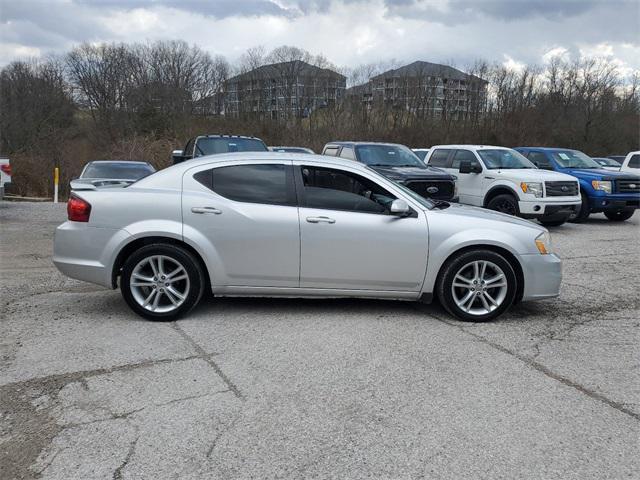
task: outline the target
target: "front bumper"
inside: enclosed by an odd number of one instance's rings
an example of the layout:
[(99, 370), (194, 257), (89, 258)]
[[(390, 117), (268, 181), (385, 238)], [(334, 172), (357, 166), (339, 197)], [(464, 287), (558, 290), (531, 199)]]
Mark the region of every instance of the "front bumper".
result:
[(540, 218), (563, 217), (567, 217), (573, 213), (578, 208), (581, 203), (580, 199), (568, 201), (547, 201), (541, 198), (540, 201), (518, 201), (520, 214), (524, 218)]
[(524, 279), (523, 301), (557, 297), (559, 295), (562, 278), (562, 261), (557, 255), (553, 254), (546, 255), (536, 254), (527, 254), (520, 256)]
[(610, 194), (608, 195), (597, 195), (589, 198), (589, 205), (592, 212), (598, 212), (608, 210), (637, 209), (640, 208), (640, 194)]
[(130, 238), (130, 234), (124, 230), (94, 227), (90, 227), (83, 223), (67, 221), (56, 228), (54, 238), (54, 246), (53, 263), (59, 271), (68, 277), (112, 288), (112, 267), (117, 253), (122, 245)]

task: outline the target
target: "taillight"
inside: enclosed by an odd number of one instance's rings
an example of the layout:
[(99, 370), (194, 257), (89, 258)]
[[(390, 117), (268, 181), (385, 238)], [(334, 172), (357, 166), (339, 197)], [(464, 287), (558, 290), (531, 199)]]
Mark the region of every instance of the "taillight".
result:
[(71, 195), (68, 201), (67, 206), (68, 220), (72, 221), (81, 222), (88, 222), (90, 216), (91, 210), (91, 206), (88, 202), (81, 198), (74, 195)]
[(0, 170), (7, 175), (11, 176), (12, 173), (10, 164), (1, 164), (0, 166)]

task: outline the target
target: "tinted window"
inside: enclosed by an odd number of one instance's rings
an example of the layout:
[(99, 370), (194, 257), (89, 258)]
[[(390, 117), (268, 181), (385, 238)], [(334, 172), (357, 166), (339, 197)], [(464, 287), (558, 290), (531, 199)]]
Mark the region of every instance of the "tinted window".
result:
[(466, 150), (456, 150), (453, 159), (452, 164), (450, 168), (454, 168), (459, 169), (461, 162), (465, 161), (470, 163), (473, 165), (479, 165), (479, 163), (473, 152)]
[(257, 164), (255, 165), (240, 165), (216, 168), (196, 173), (194, 179), (223, 197), (240, 202), (257, 203), (281, 205), (290, 205), (294, 204), (291, 187), (292, 183), (290, 176), (290, 170), (283, 165), (277, 164)]
[(92, 163), (87, 166), (81, 177), (82, 178), (113, 179), (118, 179), (137, 180), (149, 175), (155, 171), (150, 165), (124, 162), (112, 163)]
[(440, 167), (447, 167), (447, 159), (451, 150), (445, 149), (436, 149), (431, 156), (428, 162), (429, 166)]
[(628, 166), (632, 168), (640, 168), (640, 155), (638, 154), (634, 154), (629, 161), (629, 162)]
[(235, 152), (260, 151), (269, 151), (262, 141), (257, 139), (225, 137), (212, 137), (210, 138), (199, 138), (196, 143), (195, 152), (196, 157), (205, 155), (226, 153)]
[(340, 157), (355, 160), (355, 155), (353, 149), (350, 147), (343, 147), (340, 153)]
[(424, 164), (411, 150), (404, 146), (398, 145), (373, 144), (371, 145), (360, 145), (356, 147), (356, 155), (359, 161), (369, 166), (385, 166), (404, 167), (402, 166), (425, 168)]
[(339, 148), (338, 146), (328, 146), (330, 147), (326, 147), (323, 153), (325, 155), (332, 156), (336, 156), (338, 152)]
[(383, 214), (388, 213), (391, 202), (396, 198), (377, 184), (361, 176), (344, 171), (324, 168), (302, 166), (301, 171), (304, 185), (303, 200), (303, 205), (307, 207), (334, 210), (343, 210), (367, 213), (374, 213)]
[(554, 169), (550, 161), (547, 157), (545, 153), (542, 152), (530, 151), (527, 157), (534, 165), (541, 169), (552, 170)]

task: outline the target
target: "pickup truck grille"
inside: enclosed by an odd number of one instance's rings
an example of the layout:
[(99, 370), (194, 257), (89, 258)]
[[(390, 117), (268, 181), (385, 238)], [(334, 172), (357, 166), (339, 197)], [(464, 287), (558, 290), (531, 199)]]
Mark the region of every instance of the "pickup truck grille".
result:
[[(453, 197), (454, 189), (454, 183), (450, 181), (418, 180), (416, 181), (410, 181), (406, 183), (406, 186), (413, 191), (424, 197), (437, 199), (448, 200)], [(436, 192), (432, 190), (437, 189)]]
[(626, 180), (620, 180), (616, 181), (616, 193), (636, 193), (640, 192), (640, 178), (636, 179)]
[(545, 182), (546, 190), (546, 197), (563, 196), (574, 196), (578, 194), (579, 190), (577, 182), (567, 181), (549, 181)]

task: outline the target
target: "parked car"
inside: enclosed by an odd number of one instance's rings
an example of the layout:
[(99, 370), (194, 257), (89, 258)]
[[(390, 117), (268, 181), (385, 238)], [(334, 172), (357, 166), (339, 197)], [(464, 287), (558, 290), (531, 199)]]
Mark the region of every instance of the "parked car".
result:
[(137, 181), (155, 172), (155, 168), (147, 162), (122, 160), (100, 160), (88, 162), (84, 167), (78, 179), (71, 180), (71, 189), (82, 188), (83, 185), (91, 185), (94, 187), (117, 186), (125, 186)]
[(533, 223), (503, 214), (456, 205), (446, 208), (354, 161), (304, 154), (291, 154), (285, 159), (273, 152), (208, 156), (169, 167), (127, 188), (78, 191), (68, 201), (68, 221), (56, 228), (53, 261), (59, 270), (70, 277), (121, 290), (124, 299), (135, 312), (149, 320), (172, 320), (189, 312), (209, 287), (216, 296), (357, 297), (408, 300), (430, 302), (435, 294), (448, 311), (466, 321), (485, 321), (499, 316), (515, 302), (558, 296), (561, 280), (561, 261), (553, 252), (548, 231)]
[(10, 161), (8, 158), (0, 158), (0, 199), (4, 197), (6, 185), (7, 186), (11, 184), (11, 179), (12, 173)]
[(313, 154), (315, 153), (312, 149), (303, 147), (277, 146), (272, 146), (268, 148), (271, 151), (285, 153), (302, 153)]
[(621, 171), (626, 172), (637, 174), (640, 174), (640, 151), (635, 151), (629, 153), (624, 160), (621, 166)]
[(598, 163), (602, 169), (613, 171), (619, 171), (622, 164), (611, 158), (605, 157), (591, 157)]
[(578, 179), (580, 185), (581, 201), (580, 206), (570, 220), (574, 222), (581, 222), (587, 219), (591, 213), (603, 212), (608, 219), (614, 221), (625, 221), (634, 214), (635, 209), (640, 208), (640, 177), (626, 172), (617, 172), (605, 170), (595, 161), (580, 151), (560, 148), (520, 147), (516, 148), (539, 168), (568, 174)]
[(248, 152), (246, 151), (259, 152), (268, 151), (266, 144), (260, 139), (256, 137), (233, 135), (216, 135), (204, 135), (193, 137), (188, 141), (183, 150), (174, 150), (172, 153), (172, 159), (174, 164), (202, 156), (216, 154), (238, 152)]
[(559, 173), (538, 170), (535, 166), (520, 154), (512, 149), (494, 146), (472, 145), (439, 145), (431, 148), (426, 161), (428, 165), (438, 167), (453, 174), (458, 174), (458, 190), (460, 203), (478, 206), (525, 218), (536, 219), (545, 226), (558, 226), (566, 222), (569, 217), (580, 204), (579, 186), (575, 178)]
[(364, 164), (383, 175), (406, 186), (423, 197), (447, 201), (457, 201), (456, 177), (436, 168), (427, 167), (408, 147), (399, 144), (366, 142), (332, 142), (325, 145), (323, 155), (339, 157), (354, 160)]
[(624, 161), (626, 157), (625, 155), (610, 155), (606, 157), (613, 160), (614, 160), (620, 164), (621, 165)]
[(429, 149), (425, 148), (420, 148), (416, 149), (412, 149), (412, 150), (420, 160), (424, 161), (429, 151)]

